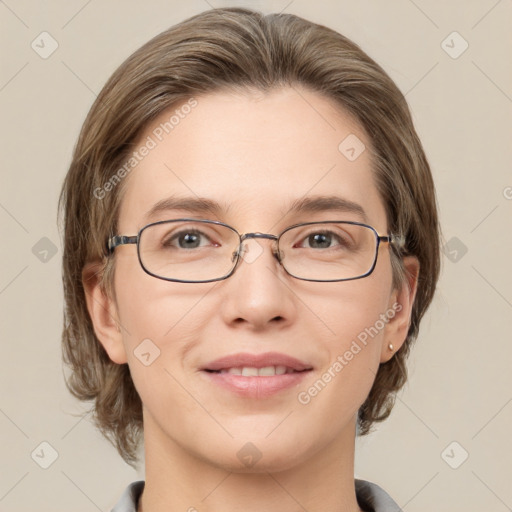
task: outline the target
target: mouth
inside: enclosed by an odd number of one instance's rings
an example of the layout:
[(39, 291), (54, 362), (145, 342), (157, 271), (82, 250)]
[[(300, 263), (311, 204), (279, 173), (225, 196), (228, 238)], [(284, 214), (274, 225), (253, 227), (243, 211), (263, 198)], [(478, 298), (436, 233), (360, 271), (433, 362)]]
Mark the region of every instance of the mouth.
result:
[(228, 373), (236, 375), (248, 376), (270, 376), (305, 371), (313, 369), (312, 365), (298, 359), (289, 355), (275, 352), (268, 352), (259, 354), (242, 353), (238, 353), (219, 358), (205, 365), (202, 370), (213, 373)]
[(227, 390), (245, 398), (255, 398), (259, 399), (268, 398), (272, 395), (288, 388), (297, 386), (309, 372), (313, 371), (313, 366), (288, 355), (276, 353), (252, 354), (243, 353), (224, 357), (209, 363), (201, 369), (203, 374), (208, 378), (208, 382), (216, 384)]
[(255, 367), (238, 367), (224, 368), (220, 370), (212, 370), (206, 369), (205, 371), (212, 373), (225, 374), (240, 375), (246, 377), (265, 377), (288, 374), (295, 373), (300, 373), (310, 371), (310, 369), (305, 369), (299, 371), (289, 367), (279, 365), (277, 366), (267, 366), (259, 368)]

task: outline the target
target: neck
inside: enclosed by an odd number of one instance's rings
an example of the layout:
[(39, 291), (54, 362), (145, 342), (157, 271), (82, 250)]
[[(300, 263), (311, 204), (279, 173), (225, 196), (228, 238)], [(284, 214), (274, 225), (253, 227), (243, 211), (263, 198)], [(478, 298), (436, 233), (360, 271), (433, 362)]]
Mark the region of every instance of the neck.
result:
[(334, 441), (317, 452), (305, 457), (287, 469), (276, 470), (280, 461), (271, 461), (263, 466), (264, 457), (251, 469), (241, 473), (239, 467), (217, 464), (200, 457), (168, 437), (149, 417), (144, 417), (146, 481), (137, 512), (167, 512), (171, 511), (204, 512), (237, 512), (242, 508), (247, 512), (296, 512), (301, 509), (310, 512), (360, 512), (355, 493), (354, 474), (355, 418)]

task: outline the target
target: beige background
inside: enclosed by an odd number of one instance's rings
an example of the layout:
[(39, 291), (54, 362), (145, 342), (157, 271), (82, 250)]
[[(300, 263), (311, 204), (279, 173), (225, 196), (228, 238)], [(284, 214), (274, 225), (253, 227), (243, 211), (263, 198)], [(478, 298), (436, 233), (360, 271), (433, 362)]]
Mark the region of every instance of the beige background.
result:
[[(2, 245), (0, 284), (1, 331), (0, 476), (0, 511), (109, 511), (127, 484), (144, 476), (129, 468), (87, 420), (75, 416), (86, 408), (70, 397), (64, 386), (60, 350), (62, 307), (60, 272), (61, 244), (56, 225), (57, 198), (81, 123), (105, 80), (132, 51), (170, 25), (213, 6), (244, 5), (267, 11), (287, 11), (327, 25), (352, 38), (387, 70), (406, 96), (433, 169), (448, 257), (443, 255), (443, 273), (437, 297), (423, 324), (410, 364), (411, 380), (399, 398), (391, 418), (369, 437), (358, 442), (356, 475), (381, 484), (407, 512), (500, 512), (512, 509), (512, 271), (512, 193), (510, 113), (512, 108), (511, 1), (346, 0), (315, 2), (301, 0), (228, 2), (219, 0), (193, 1), (50, 0), (45, 2), (5, 0), (0, 2), (2, 62), (0, 77), (0, 104), (2, 109), (0, 214)], [(42, 469), (30, 455), (45, 440), (59, 455), (49, 469)], [(30, 45), (45, 30), (58, 42), (58, 49), (45, 60)], [(34, 459), (50, 461), (51, 449), (43, 446), (44, 457)], [(463, 48), (464, 40), (470, 45), (458, 58), (451, 58)]]

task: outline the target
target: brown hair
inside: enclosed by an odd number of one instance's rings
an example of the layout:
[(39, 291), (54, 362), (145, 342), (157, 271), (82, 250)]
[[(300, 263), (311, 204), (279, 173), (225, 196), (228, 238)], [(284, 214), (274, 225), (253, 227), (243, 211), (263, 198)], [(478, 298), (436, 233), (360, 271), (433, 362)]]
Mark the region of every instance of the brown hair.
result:
[(380, 366), (371, 392), (359, 411), (359, 434), (367, 434), (372, 424), (389, 416), (397, 392), (407, 380), (405, 361), (419, 328), (420, 321), (432, 299), (439, 273), (439, 230), (434, 186), (428, 163), (414, 127), (405, 98), (384, 70), (351, 41), (333, 30), (289, 14), (266, 15), (242, 8), (227, 8), (207, 11), (186, 20), (155, 37), (130, 56), (110, 78), (94, 103), (83, 125), (63, 187), (59, 203), (64, 225), (63, 279), (65, 299), (63, 341), (63, 359), (72, 370), (66, 381), (69, 391), (80, 400), (94, 400), (92, 411), (95, 424), (114, 445), (127, 463), (134, 465), (143, 427), (141, 401), (132, 381), (128, 365), (113, 363), (96, 337), (87, 308), (81, 272), (87, 262), (103, 262), (101, 281), (104, 291), (115, 298), (112, 283), (114, 259), (106, 255), (106, 239), (115, 232), (124, 183), (106, 193), (104, 186), (123, 165), (149, 122), (168, 108), (192, 97), (226, 88), (251, 88), (263, 91), (286, 85), (300, 85), (328, 97), (358, 120), (370, 139), (375, 180), (387, 211), (389, 231), (404, 236), (406, 244), (402, 253), (391, 252), (394, 286), (402, 285), (405, 277), (401, 257), (405, 254), (416, 255), (420, 264), (419, 282), (406, 342), (390, 361)]

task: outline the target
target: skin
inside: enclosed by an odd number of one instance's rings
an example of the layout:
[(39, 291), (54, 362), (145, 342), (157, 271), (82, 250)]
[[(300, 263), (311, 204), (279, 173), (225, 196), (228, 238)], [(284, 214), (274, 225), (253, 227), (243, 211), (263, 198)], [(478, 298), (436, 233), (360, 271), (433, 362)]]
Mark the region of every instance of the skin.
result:
[[(393, 289), (388, 243), (380, 246), (376, 269), (369, 277), (348, 282), (318, 283), (297, 280), (286, 274), (272, 254), (272, 240), (247, 240), (249, 251), (259, 246), (264, 250), (253, 262), (242, 261), (234, 275), (224, 281), (200, 284), (173, 283), (151, 277), (139, 266), (135, 244), (116, 248), (115, 301), (104, 295), (95, 277), (97, 262), (85, 266), (84, 275), (88, 306), (98, 338), (114, 363), (127, 364), (143, 404), (146, 472), (146, 484), (138, 511), (189, 510), (232, 512), (236, 510), (294, 512), (303, 507), (310, 512), (359, 511), (354, 488), (354, 442), (357, 410), (369, 394), (379, 364), (392, 358), (389, 342), (398, 350), (407, 335), (419, 267), (415, 257), (405, 259), (410, 281), (399, 290)], [(349, 161), (337, 148), (344, 138), (353, 132), (369, 148), (370, 141), (356, 121), (318, 93), (303, 89), (285, 87), (265, 94), (258, 92), (219, 92), (197, 97), (198, 104), (129, 175), (119, 217), (119, 234), (134, 235), (148, 222), (142, 218), (155, 203), (172, 195), (212, 198), (227, 207), (218, 215), (195, 215), (226, 222), (242, 233), (260, 232), (277, 234), (293, 223), (315, 220), (362, 220), (355, 212), (323, 212), (282, 216), (291, 202), (304, 196), (336, 194), (363, 206), (369, 223), (381, 234), (387, 234), (385, 209), (373, 180), (369, 150), (364, 152), (354, 161)], [(264, 399), (242, 398), (209, 382), (199, 368), (207, 362), (237, 352), (261, 353), (278, 351), (308, 362), (314, 368), (301, 384)], [(297, 393), (309, 389), (360, 334), (395, 304), (401, 304), (401, 311), (307, 404), (298, 403)], [(151, 365), (145, 367), (133, 353), (142, 340), (150, 338), (161, 354)], [(252, 467), (244, 466), (236, 453), (250, 441), (262, 455)], [(184, 211), (167, 211), (150, 220), (157, 221), (191, 215)], [(141, 143), (162, 122), (170, 117), (169, 111), (153, 122), (141, 137)]]

